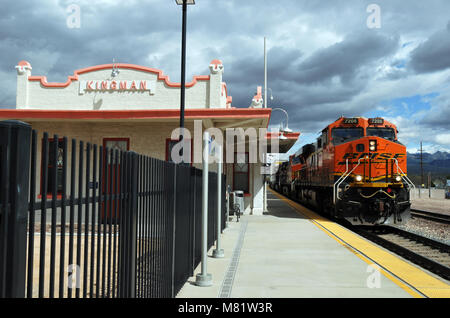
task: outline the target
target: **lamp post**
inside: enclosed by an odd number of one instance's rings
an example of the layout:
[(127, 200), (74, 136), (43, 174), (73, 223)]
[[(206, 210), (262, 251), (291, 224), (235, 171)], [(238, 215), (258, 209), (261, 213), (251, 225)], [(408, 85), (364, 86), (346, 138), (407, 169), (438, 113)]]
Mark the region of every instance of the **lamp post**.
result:
[[(268, 87), (267, 89), (264, 89), (265, 93), (265, 96), (267, 96), (266, 90), (269, 90), (270, 92), (270, 100), (274, 101), (272, 100), (274, 100), (273, 94), (273, 90), (272, 89)], [(265, 97), (265, 108), (267, 108), (267, 103), (266, 101), (267, 97)]]
[(267, 44), (266, 37), (264, 37), (264, 108), (267, 108)]
[[(275, 108), (271, 110), (273, 111), (278, 110), (284, 112), (286, 116), (286, 127), (281, 129), (280, 130), (280, 134), (279, 138), (280, 140), (284, 140), (289, 139), (283, 134), (285, 133), (289, 133), (293, 131), (290, 128), (289, 130), (288, 123), (289, 119), (287, 111), (281, 108)], [(267, 185), (266, 178), (264, 178), (263, 193), (263, 211), (266, 212), (268, 211), (267, 206)], [(273, 99), (273, 98), (271, 95), (271, 99)]]
[[(181, 82), (180, 115), (180, 142), (183, 142), (184, 138), (183, 132), (184, 126), (185, 101), (185, 94), (186, 60), (186, 36), (187, 14), (187, 5), (195, 5), (195, 0), (176, 0), (177, 5), (182, 5), (182, 42), (181, 65)], [(181, 149), (181, 158), (183, 158), (183, 146)]]
[(286, 118), (286, 127), (282, 129), (283, 134), (284, 133), (288, 133), (292, 132), (291, 128), (290, 130), (288, 126), (289, 117), (287, 111), (283, 110), (285, 109), (279, 108), (275, 108), (271, 110), (273, 111), (278, 110), (284, 112), (286, 116), (287, 120)]

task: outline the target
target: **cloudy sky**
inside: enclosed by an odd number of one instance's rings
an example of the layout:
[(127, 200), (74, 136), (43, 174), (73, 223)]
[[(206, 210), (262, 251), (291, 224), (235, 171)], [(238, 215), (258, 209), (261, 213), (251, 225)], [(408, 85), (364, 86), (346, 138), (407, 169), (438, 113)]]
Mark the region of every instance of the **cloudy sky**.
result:
[[(268, 85), (272, 90), (274, 99), (269, 101), (269, 107), (281, 107), (289, 111), (289, 128), (301, 131), (303, 135), (295, 150), (302, 144), (313, 140), (321, 129), (341, 116), (382, 116), (398, 125), (401, 141), (408, 146), (411, 153), (417, 151), (421, 139), (427, 151), (450, 150), (450, 2), (446, 0), (370, 0), (276, 0), (196, 0), (196, 6), (189, 6), (188, 19), (187, 73), (189, 82), (193, 75), (208, 74), (209, 61), (216, 58), (222, 59), (225, 67), (224, 79), (227, 83), (234, 107), (248, 107), (258, 85), (264, 85), (263, 38), (268, 37)], [(14, 67), (20, 59), (31, 62), (33, 75), (46, 75), (49, 81), (64, 81), (77, 69), (99, 64), (111, 63), (114, 57), (118, 62), (138, 64), (161, 69), (175, 82), (180, 79), (181, 9), (173, 0), (39, 0), (17, 0), (4, 2), (0, 14), (0, 108), (15, 108), (16, 76)], [(73, 3), (80, 9), (80, 26), (73, 28), (70, 23)], [(276, 126), (286, 118), (282, 112), (273, 112), (272, 125)], [(371, 9), (374, 3), (379, 10), (379, 16)]]

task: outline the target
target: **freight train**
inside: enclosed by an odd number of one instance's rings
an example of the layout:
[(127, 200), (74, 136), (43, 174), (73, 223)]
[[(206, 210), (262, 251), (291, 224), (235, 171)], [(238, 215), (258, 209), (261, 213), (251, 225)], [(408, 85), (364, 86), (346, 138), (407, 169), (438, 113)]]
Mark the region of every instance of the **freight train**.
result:
[(290, 156), (289, 161), (280, 165), (277, 173), (271, 184), (272, 188), (293, 199), (338, 219), (344, 219), (354, 225), (381, 225), (406, 223), (410, 216), (410, 192), (414, 185), (407, 176), (407, 157), (406, 148), (397, 138), (398, 131), (395, 125), (382, 118), (346, 118), (342, 117), (323, 129), (316, 143), (304, 145), (295, 155)]

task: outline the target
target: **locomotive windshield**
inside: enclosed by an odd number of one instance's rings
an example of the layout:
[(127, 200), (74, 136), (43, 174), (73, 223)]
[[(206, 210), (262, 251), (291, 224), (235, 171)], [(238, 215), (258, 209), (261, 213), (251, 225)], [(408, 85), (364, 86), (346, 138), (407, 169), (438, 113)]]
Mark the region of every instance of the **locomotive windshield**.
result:
[(361, 138), (365, 135), (364, 134), (363, 128), (357, 127), (352, 127), (348, 128), (334, 128), (332, 131), (333, 144), (337, 145), (348, 141), (356, 139)]
[(293, 158), (292, 161), (292, 165), (294, 165), (301, 164), (301, 160), (300, 156), (297, 156)]
[(390, 140), (395, 140), (395, 134), (394, 129), (390, 128), (367, 128), (367, 136), (372, 136), (384, 138)]

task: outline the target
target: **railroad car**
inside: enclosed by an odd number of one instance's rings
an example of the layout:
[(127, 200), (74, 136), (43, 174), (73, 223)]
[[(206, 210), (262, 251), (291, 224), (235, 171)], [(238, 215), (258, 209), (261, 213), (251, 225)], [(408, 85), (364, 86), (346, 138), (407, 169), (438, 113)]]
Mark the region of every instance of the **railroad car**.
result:
[(414, 186), (407, 176), (407, 158), (406, 147), (396, 139), (398, 132), (395, 125), (382, 118), (346, 118), (342, 117), (323, 129), (316, 143), (303, 146), (296, 154), (291, 156), (289, 162), (279, 169), (277, 179), (281, 181), (277, 185), (280, 192), (298, 201), (314, 207), (323, 212), (339, 219), (345, 219), (354, 225), (377, 225), (406, 223), (410, 216), (410, 191)]

